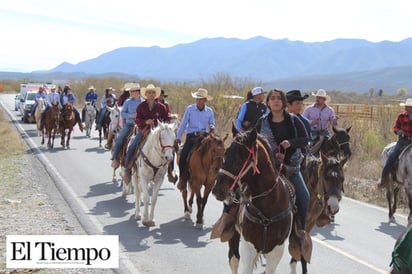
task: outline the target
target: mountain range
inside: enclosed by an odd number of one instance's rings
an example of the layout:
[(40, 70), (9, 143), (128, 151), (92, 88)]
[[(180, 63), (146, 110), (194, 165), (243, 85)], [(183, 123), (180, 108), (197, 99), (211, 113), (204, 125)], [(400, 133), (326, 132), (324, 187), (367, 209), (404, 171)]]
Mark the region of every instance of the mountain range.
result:
[(85, 77), (92, 75), (115, 75), (140, 79), (156, 79), (162, 81), (186, 81), (193, 82), (213, 79), (215, 75), (224, 74), (237, 79), (244, 79), (259, 82), (266, 86), (274, 86), (286, 89), (298, 88), (304, 90), (314, 90), (320, 88), (345, 91), (366, 92), (371, 88), (383, 90), (387, 93), (394, 93), (400, 88), (412, 89), (412, 37), (398, 42), (384, 41), (376, 43), (360, 39), (340, 39), (324, 42), (313, 42), (291, 41), (287, 39), (275, 40), (262, 37), (255, 37), (245, 40), (230, 38), (213, 38), (203, 39), (192, 43), (182, 44), (167, 48), (153, 47), (129, 47), (119, 48), (103, 54), (95, 58), (72, 64), (65, 62), (48, 71), (35, 71), (32, 75), (44, 76), (49, 75), (57, 75)]

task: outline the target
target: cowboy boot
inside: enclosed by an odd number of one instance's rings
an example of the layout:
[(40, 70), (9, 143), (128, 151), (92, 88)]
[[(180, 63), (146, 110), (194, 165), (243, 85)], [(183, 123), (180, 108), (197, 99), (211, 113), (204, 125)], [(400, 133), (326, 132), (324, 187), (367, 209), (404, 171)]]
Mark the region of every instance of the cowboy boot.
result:
[(231, 239), (232, 238), (235, 231), (235, 220), (236, 222), (235, 216), (229, 213), (223, 212), (223, 213), (216, 223), (214, 225), (212, 229), (210, 238), (212, 239), (216, 238), (220, 238), (221, 242), (225, 242)]

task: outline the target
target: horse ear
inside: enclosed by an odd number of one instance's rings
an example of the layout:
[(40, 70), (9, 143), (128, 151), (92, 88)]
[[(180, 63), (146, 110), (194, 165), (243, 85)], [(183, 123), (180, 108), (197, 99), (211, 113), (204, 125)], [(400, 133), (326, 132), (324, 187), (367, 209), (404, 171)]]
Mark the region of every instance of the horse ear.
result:
[(339, 162), (341, 168), (343, 168), (343, 167), (346, 163), (348, 159), (348, 156), (347, 158), (346, 156), (342, 158)]
[(247, 144), (249, 147), (253, 145), (256, 142), (257, 138), (257, 130), (255, 126), (252, 130), (248, 131), (249, 133), (247, 137), (247, 140), (248, 144)]
[(337, 132), (337, 130), (335, 126), (332, 127), (334, 133), (336, 134)]
[(234, 122), (232, 120), (232, 137), (235, 137), (239, 132), (235, 126)]
[(348, 134), (350, 130), (351, 130), (352, 126), (351, 126), (347, 128), (346, 131)]
[(223, 143), (226, 141), (229, 135), (227, 132), (225, 136), (223, 139)]

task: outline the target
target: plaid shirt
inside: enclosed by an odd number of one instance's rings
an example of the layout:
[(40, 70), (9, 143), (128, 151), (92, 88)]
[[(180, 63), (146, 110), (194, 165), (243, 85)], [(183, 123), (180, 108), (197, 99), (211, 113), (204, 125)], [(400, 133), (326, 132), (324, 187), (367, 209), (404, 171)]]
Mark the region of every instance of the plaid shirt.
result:
[(401, 128), (404, 132), (404, 136), (407, 137), (412, 137), (412, 121), (409, 117), (408, 113), (406, 111), (399, 114), (398, 114), (393, 130), (396, 135)]

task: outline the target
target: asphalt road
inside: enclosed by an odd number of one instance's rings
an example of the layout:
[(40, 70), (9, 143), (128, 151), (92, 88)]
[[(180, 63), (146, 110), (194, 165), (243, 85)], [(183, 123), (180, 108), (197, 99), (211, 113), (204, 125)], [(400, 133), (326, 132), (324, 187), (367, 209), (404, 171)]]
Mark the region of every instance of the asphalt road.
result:
[[(14, 110), (14, 95), (0, 94), (0, 103), (7, 111), (32, 149), (35, 155), (43, 164), (88, 234), (102, 234), (119, 235), (121, 248), (119, 273), (231, 273), (227, 261), (227, 245), (217, 240), (209, 240), (211, 227), (220, 215), (223, 205), (210, 195), (205, 212), (205, 224), (202, 229), (194, 228), (195, 213), (192, 213), (192, 220), (185, 220), (183, 214), (183, 205), (180, 193), (174, 185), (165, 180), (160, 190), (158, 202), (155, 212), (156, 226), (149, 228), (134, 220), (134, 195), (121, 198), (121, 190), (118, 184), (112, 182), (112, 170), (110, 166), (110, 152), (98, 146), (98, 136), (96, 131), (92, 131), (92, 138), (87, 138), (76, 127), (69, 151), (60, 147), (60, 140), (56, 139), (53, 151), (40, 145), (41, 139), (37, 134), (34, 124), (25, 124), (21, 122), (20, 114)], [(324, 274), (373, 273), (388, 273), (392, 250), (395, 240), (406, 226), (406, 216), (396, 215), (397, 223), (388, 223), (387, 210), (343, 197), (340, 210), (335, 223), (324, 228), (316, 228), (312, 233), (313, 248), (312, 261), (308, 267), (310, 273)], [(286, 247), (285, 253), (276, 273), (289, 273), (289, 255)], [(264, 260), (258, 264), (255, 273), (264, 273)]]

